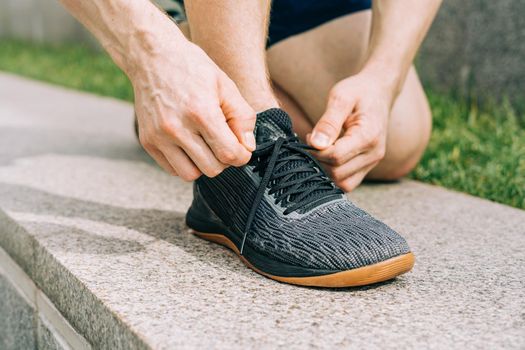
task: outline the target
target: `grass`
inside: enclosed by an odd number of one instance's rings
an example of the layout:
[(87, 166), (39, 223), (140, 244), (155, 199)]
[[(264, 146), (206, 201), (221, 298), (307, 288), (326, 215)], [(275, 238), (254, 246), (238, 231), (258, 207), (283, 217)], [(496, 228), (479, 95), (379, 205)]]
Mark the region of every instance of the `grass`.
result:
[(133, 92), (128, 79), (110, 59), (107, 55), (79, 45), (55, 46), (32, 44), (23, 42), (3, 40), (0, 39), (0, 70), (11, 72), (32, 78), (80, 90), (131, 101), (133, 97)]
[(434, 127), (429, 146), (417, 168), (411, 173), (412, 178), (454, 189), (498, 202), (525, 209), (525, 128), (518, 117), (508, 103), (483, 109), (479, 109), (449, 97), (432, 93), (428, 93), (434, 119)]
[[(494, 201), (525, 209), (525, 118), (520, 118), (508, 103), (486, 106), (481, 109), (469, 104), (463, 100), (429, 91), (428, 93), (434, 117), (434, 130), (429, 146), (421, 162), (411, 175), (412, 178), (465, 192)], [(80, 90), (131, 101), (133, 97), (133, 91), (126, 76), (118, 69), (106, 55), (78, 45), (56, 46), (45, 46), (13, 41), (0, 40), (0, 70), (6, 71)]]

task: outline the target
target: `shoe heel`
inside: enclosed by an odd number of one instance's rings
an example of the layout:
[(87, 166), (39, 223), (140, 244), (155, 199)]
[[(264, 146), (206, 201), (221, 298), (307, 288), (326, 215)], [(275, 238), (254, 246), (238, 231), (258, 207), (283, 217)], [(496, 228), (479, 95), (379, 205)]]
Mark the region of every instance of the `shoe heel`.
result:
[(194, 196), (192, 203), (186, 215), (186, 222), (187, 226), (196, 231), (204, 233), (223, 233), (227, 231), (227, 229), (220, 219), (208, 206), (200, 194), (196, 184), (195, 183), (193, 192)]

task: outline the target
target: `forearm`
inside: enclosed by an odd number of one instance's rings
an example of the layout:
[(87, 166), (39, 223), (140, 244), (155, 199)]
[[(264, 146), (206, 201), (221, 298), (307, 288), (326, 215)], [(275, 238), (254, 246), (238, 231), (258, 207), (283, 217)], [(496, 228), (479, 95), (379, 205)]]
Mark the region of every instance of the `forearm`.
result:
[(379, 74), (384, 84), (390, 88), (395, 98), (399, 92), (416, 53), (428, 30), (434, 18), (442, 0), (374, 0), (372, 26), (369, 48), (366, 62), (362, 70), (364, 72), (373, 72)]
[(70, 13), (80, 21), (94, 35), (116, 63), (128, 76), (132, 76), (136, 71), (153, 57), (163, 52), (163, 43), (170, 41), (170, 47), (173, 51), (173, 42), (183, 44), (186, 40), (178, 28), (164, 13), (148, 0), (136, 0), (132, 1), (122, 0), (60, 0)]

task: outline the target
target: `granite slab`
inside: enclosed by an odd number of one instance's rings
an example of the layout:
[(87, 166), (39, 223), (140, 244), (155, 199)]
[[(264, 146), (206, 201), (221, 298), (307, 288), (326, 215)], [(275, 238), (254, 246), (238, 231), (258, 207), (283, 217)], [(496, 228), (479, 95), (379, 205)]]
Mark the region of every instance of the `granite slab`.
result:
[(228, 250), (192, 236), (184, 224), (184, 214), (191, 200), (191, 186), (162, 172), (141, 150), (132, 133), (133, 106), (123, 102), (68, 90), (0, 73), (0, 211), (0, 244), (19, 264), (82, 336), (96, 348), (279, 348), (412, 348), (523, 349), (525, 343), (525, 211), (437, 187), (406, 180), (396, 183), (363, 186), (350, 195), (351, 199), (402, 233), (409, 242), (417, 258), (414, 271), (390, 282), (362, 288), (330, 290), (296, 287), (275, 282), (250, 271)]

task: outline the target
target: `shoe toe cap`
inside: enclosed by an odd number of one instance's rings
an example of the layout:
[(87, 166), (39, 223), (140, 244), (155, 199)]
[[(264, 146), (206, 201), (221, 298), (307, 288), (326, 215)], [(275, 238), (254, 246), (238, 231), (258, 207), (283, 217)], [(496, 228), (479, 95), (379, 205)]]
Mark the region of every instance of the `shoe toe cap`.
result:
[(365, 215), (351, 221), (345, 223), (344, 232), (338, 245), (334, 250), (340, 252), (337, 265), (341, 270), (355, 268), (375, 264), (397, 256), (409, 253), (410, 249), (405, 239), (391, 228), (385, 224), (365, 213)]
[(349, 202), (340, 202), (304, 217), (284, 221), (264, 219), (258, 220), (256, 232), (251, 238), (259, 251), (273, 259), (281, 261), (291, 265), (321, 271), (342, 271), (375, 264), (410, 252), (409, 246), (403, 237), (385, 224), (366, 213)]

